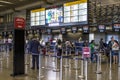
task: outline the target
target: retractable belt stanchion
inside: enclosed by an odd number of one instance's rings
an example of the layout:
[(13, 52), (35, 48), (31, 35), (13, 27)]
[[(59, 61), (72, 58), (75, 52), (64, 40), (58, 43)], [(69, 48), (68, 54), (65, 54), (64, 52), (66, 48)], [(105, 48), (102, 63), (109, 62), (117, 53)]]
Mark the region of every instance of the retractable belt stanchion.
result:
[(59, 68), (58, 70), (58, 66), (57, 62), (58, 64), (57, 60), (57, 56), (55, 59), (55, 66), (53, 70), (55, 72), (59, 72), (60, 70)]
[(10, 56), (9, 55), (9, 44), (7, 44), (6, 47), (6, 57)]
[(2, 72), (3, 68), (3, 61), (0, 61), (0, 72)]
[(9, 67), (9, 57), (7, 57), (6, 61), (7, 59), (6, 66), (8, 69)]
[(82, 64), (81, 69), (81, 75), (77, 77), (79, 77), (79, 78), (87, 80), (88, 78), (88, 62), (87, 58), (91, 57), (90, 56), (90, 48), (88, 47), (83, 47), (82, 52), (82, 56), (83, 60), (82, 61), (84, 62), (81, 62), (81, 66)]
[(42, 80), (40, 79), (44, 77), (42, 74), (41, 63), (42, 62), (41, 59), (42, 61), (41, 57), (42, 57), (40, 53), (39, 56), (39, 78), (38, 76), (39, 80)]
[(4, 60), (3, 59), (3, 55), (4, 54), (0, 53), (0, 61)]
[(101, 67), (101, 52), (98, 52), (97, 56), (98, 54), (97, 59), (97, 69), (96, 74), (102, 74)]
[(62, 74), (63, 66), (62, 68), (63, 64), (62, 61), (63, 63), (63, 59), (61, 55), (60, 62), (60, 80), (62, 80), (62, 76), (63, 78)]
[[(65, 63), (64, 67), (67, 68), (69, 68), (68, 61), (68, 60), (69, 59), (65, 58)], [(66, 45), (66, 51), (65, 49), (66, 58), (68, 55), (68, 50)]]
[(56, 47), (54, 45), (54, 54), (56, 58), (55, 59), (55, 66), (53, 70), (55, 72), (59, 72), (61, 70), (59, 69), (58, 68), (58, 63), (57, 65), (58, 61), (57, 57), (58, 59), (57, 54)]
[(48, 47), (46, 47), (46, 55), (49, 56), (45, 58), (45, 61), (46, 65), (45, 69), (49, 69), (47, 70), (51, 69), (51, 61), (52, 63), (50, 54), (48, 54)]
[(25, 55), (25, 65), (28, 65), (28, 57), (26, 52)]
[(86, 57), (85, 60), (85, 80), (88, 80), (88, 62)]
[(72, 54), (71, 53), (72, 49), (70, 47), (70, 53), (69, 53), (71, 57)]
[(119, 60), (118, 66), (120, 67), (120, 49), (119, 51), (119, 55), (117, 56), (119, 56), (118, 60)]
[(102, 80), (102, 75), (101, 74), (97, 74), (97, 80)]
[(30, 54), (30, 67), (32, 67), (32, 54)]
[(48, 55), (49, 57), (48, 51), (48, 47), (46, 45), (46, 55)]
[(78, 64), (79, 60), (78, 62), (79, 58), (78, 53), (79, 52), (79, 48), (77, 48), (81, 46), (76, 46), (75, 49), (75, 55), (76, 55), (74, 59), (74, 69), (80, 69), (78, 68)]
[(110, 67), (109, 71), (110, 69), (109, 74), (109, 80), (112, 80), (112, 51), (110, 51)]
[(56, 46), (55, 45), (53, 46), (54, 50), (53, 48), (54, 54), (53, 56), (57, 57)]
[(78, 75), (79, 78), (84, 79), (85, 78), (84, 73), (84, 58), (83, 54), (82, 54), (81, 67), (81, 73), (79, 77)]
[(78, 66), (78, 60), (80, 59), (74, 58), (74, 69), (79, 69)]
[[(44, 60), (43, 59), (44, 55), (41, 48), (40, 51), (41, 55), (42, 54), (41, 60)], [(41, 68), (44, 69), (45, 67), (45, 65), (44, 66), (42, 65)], [(45, 64), (44, 63), (45, 62), (41, 61), (42, 63), (40, 64)]]
[(78, 50), (76, 45), (75, 50), (75, 55), (78, 55)]
[(118, 80), (120, 80), (120, 67), (118, 67)]
[[(46, 51), (48, 56), (47, 61), (47, 68), (45, 69), (52, 69), (51, 64), (51, 62), (54, 62), (56, 60), (52, 60), (51, 57), (51, 49), (50, 51), (51, 47), (50, 46), (48, 47), (47, 45), (47, 50)], [(50, 53), (48, 53), (49, 50)], [(54, 49), (53, 50), (54, 52)]]

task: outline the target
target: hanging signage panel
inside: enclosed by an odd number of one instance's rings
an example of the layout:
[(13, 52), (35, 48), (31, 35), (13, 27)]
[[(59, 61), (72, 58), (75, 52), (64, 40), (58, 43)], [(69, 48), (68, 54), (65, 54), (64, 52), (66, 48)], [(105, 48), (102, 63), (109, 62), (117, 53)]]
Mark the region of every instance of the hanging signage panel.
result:
[(89, 26), (83, 26), (82, 29), (83, 33), (89, 33), (90, 29), (89, 31)]
[(120, 24), (113, 24), (113, 29), (115, 32), (119, 32), (120, 30)]
[(72, 32), (75, 33), (78, 31), (77, 28), (78, 27), (72, 27)]
[(51, 29), (47, 29), (47, 33), (50, 34), (52, 33), (52, 30)]
[(106, 26), (104, 25), (99, 25), (98, 28), (99, 32), (105, 32), (106, 30)]
[(64, 34), (66, 33), (66, 28), (61, 28), (61, 33)]

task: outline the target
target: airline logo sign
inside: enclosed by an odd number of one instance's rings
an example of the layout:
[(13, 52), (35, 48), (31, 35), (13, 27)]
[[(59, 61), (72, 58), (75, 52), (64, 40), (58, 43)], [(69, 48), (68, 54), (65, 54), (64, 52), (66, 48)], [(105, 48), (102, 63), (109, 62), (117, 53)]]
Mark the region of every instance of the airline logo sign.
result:
[(25, 19), (20, 17), (16, 17), (14, 20), (14, 25), (15, 29), (24, 29), (25, 27)]

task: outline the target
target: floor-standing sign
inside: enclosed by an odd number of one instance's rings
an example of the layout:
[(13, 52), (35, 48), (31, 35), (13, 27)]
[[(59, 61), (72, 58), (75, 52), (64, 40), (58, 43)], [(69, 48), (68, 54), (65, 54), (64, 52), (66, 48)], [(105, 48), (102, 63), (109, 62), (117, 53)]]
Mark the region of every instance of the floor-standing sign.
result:
[(88, 80), (88, 61), (90, 57), (90, 48), (88, 47), (83, 47), (83, 57), (85, 61), (84, 71), (85, 75), (84, 74), (85, 80)]
[(25, 64), (24, 57), (24, 41), (25, 43), (24, 38), (24, 33), (25, 23), (25, 19), (21, 17), (15, 17), (14, 20), (14, 38), (13, 36), (14, 41), (13, 54), (13, 71), (12, 76), (21, 75), (25, 74), (25, 69), (24, 62)]

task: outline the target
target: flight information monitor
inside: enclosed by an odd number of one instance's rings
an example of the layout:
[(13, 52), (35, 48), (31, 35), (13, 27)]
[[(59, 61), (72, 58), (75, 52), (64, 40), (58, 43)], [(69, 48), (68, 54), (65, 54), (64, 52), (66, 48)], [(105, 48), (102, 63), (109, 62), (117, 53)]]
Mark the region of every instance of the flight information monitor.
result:
[(64, 23), (76, 22), (80, 22), (87, 21), (87, 0), (77, 0), (79, 1), (69, 2), (64, 4)]
[(58, 25), (63, 22), (63, 7), (55, 7), (53, 8), (47, 9), (46, 12), (46, 24), (48, 24), (50, 26)]
[(41, 8), (39, 9), (31, 10), (31, 14), (30, 18), (31, 16), (31, 20), (30, 23), (31, 21), (31, 26), (45, 25), (45, 8)]

